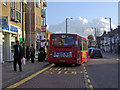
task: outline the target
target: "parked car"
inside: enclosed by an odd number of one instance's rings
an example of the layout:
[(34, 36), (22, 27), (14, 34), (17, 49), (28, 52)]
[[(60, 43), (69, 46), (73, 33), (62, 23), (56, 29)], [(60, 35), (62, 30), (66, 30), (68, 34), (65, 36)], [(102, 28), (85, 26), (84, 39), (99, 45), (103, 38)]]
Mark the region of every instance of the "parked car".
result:
[(92, 49), (90, 55), (91, 58), (98, 57), (103, 58), (103, 57), (102, 53), (100, 49)]

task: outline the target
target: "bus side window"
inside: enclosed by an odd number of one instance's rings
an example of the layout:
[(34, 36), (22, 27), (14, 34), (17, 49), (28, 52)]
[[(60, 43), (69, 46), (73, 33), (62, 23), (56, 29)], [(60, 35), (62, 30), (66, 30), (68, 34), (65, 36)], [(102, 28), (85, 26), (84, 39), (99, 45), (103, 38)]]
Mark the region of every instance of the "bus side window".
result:
[(82, 50), (82, 45), (81, 47), (82, 44), (80, 36), (78, 39), (78, 44), (79, 50)]

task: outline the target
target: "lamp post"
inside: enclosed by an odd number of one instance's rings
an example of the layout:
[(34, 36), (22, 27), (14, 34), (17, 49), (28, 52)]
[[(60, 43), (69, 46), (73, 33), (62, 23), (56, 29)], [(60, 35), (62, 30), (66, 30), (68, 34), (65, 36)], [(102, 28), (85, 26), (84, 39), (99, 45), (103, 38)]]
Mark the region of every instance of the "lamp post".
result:
[[(110, 35), (110, 51), (112, 54), (112, 45), (111, 34)], [(106, 18), (105, 16), (105, 19), (109, 19), (110, 25), (110, 31), (112, 31), (111, 26), (111, 18)]]
[(30, 20), (30, 47), (31, 45), (31, 1), (30, 4), (30, 18), (29, 16)]
[(24, 37), (24, 0), (22, 3), (22, 33), (23, 45), (23, 56), (25, 56), (25, 50)]
[(73, 18), (70, 17), (66, 18), (66, 35), (67, 33), (67, 21), (68, 19), (72, 19)]

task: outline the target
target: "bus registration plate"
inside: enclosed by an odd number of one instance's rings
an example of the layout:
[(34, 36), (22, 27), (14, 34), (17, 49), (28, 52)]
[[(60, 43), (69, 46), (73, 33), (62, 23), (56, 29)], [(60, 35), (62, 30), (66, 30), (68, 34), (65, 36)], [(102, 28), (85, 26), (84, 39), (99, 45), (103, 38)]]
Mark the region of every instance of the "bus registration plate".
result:
[(72, 57), (72, 52), (68, 51), (54, 51), (54, 57)]

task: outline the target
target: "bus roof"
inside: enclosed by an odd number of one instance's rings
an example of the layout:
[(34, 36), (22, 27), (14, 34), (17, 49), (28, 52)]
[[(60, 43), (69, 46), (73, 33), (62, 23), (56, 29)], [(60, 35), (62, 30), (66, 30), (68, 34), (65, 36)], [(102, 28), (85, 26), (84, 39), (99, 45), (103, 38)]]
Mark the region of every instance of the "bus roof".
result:
[[(88, 39), (83, 37), (76, 34), (67, 33), (67, 35), (75, 35), (81, 37), (83, 39), (87, 40), (88, 42)], [(54, 34), (50, 34), (53, 35), (66, 35), (66, 33), (52, 33)]]

